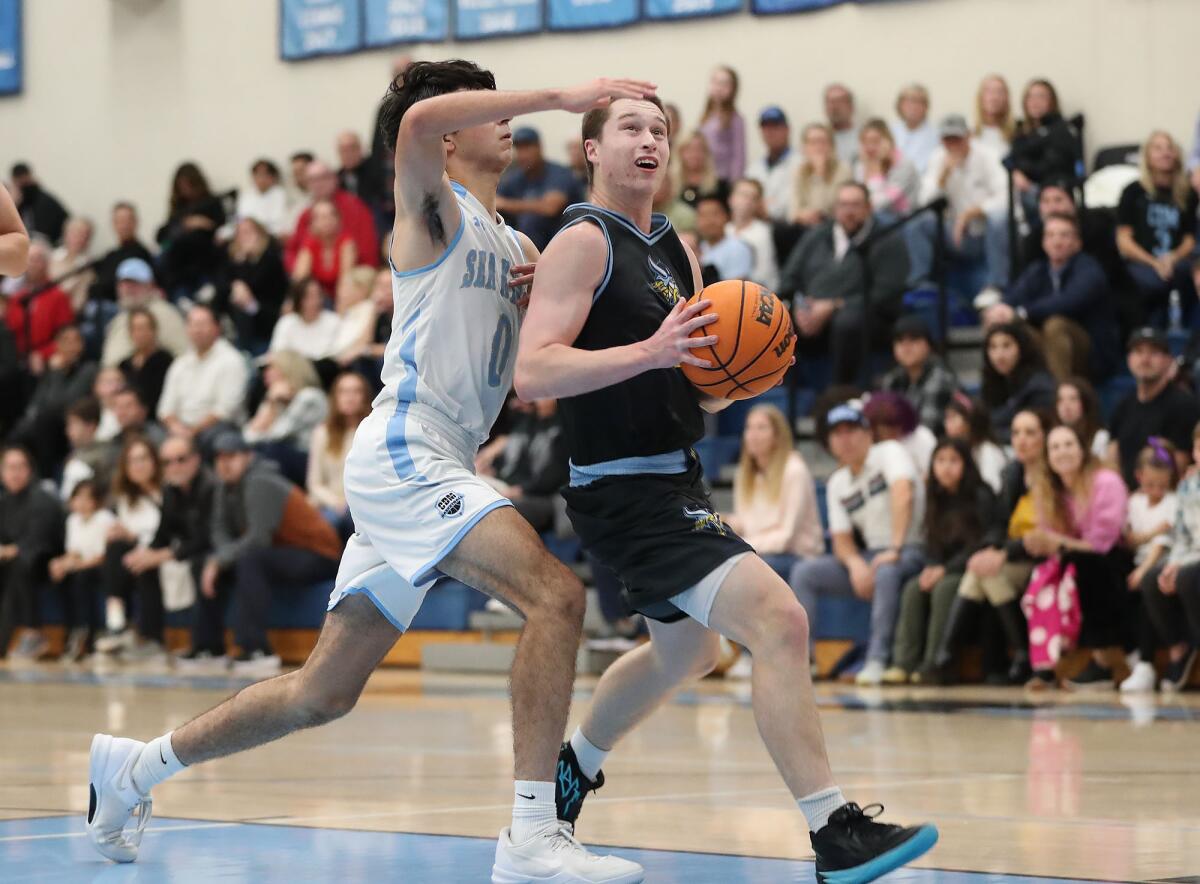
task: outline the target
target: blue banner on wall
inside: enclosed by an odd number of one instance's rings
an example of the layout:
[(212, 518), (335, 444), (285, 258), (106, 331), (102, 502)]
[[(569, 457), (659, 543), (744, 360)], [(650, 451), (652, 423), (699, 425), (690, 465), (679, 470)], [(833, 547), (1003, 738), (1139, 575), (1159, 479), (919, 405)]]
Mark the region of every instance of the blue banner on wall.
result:
[(457, 39), (465, 40), (536, 33), (543, 29), (542, 0), (455, 0), (455, 35)]
[(361, 7), (359, 0), (280, 0), (280, 53), (285, 60), (294, 60), (353, 52), (362, 48), (362, 30)]
[(23, 88), (22, 5), (21, 0), (0, 0), (0, 95), (18, 94)]
[(449, 0), (365, 0), (364, 17), (364, 40), (367, 47), (374, 47), (411, 42), (442, 42), (449, 38)]
[(847, 0), (751, 0), (752, 11), (756, 14), (761, 15), (804, 12), (839, 5)]
[(639, 0), (547, 0), (547, 27), (553, 31), (597, 29), (624, 26), (638, 21), (640, 17)]
[(667, 20), (709, 16), (727, 14), (741, 11), (743, 7), (743, 0), (645, 0), (645, 14), (649, 20)]

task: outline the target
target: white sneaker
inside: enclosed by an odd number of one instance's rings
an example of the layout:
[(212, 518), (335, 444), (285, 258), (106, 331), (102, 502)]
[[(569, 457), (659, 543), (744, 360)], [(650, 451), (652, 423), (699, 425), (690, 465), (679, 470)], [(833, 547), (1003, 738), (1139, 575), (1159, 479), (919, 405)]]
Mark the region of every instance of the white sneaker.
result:
[(1139, 662), (1133, 668), (1132, 673), (1120, 684), (1119, 688), (1122, 693), (1153, 693), (1155, 689), (1156, 671), (1151, 663)]
[(881, 661), (869, 660), (862, 668), (855, 678), (855, 683), (860, 686), (877, 686), (882, 685), (885, 668)]
[[(143, 832), (152, 812), (152, 801), (149, 795), (142, 795), (132, 783), (132, 769), (145, 743), (97, 733), (91, 744), (89, 775), (90, 781), (90, 801), (86, 828), (89, 839), (102, 855), (117, 862), (126, 863), (135, 861)], [(125, 828), (136, 812), (135, 829), (126, 833)]]
[(110, 632), (97, 637), (94, 643), (94, 647), (97, 653), (108, 654), (124, 652), (133, 647), (136, 641), (136, 636), (133, 629), (125, 629), (119, 632)]
[(237, 676), (264, 678), (280, 673), (282, 668), (281, 657), (261, 651), (255, 651), (250, 654), (242, 654), (233, 660), (231, 667), (232, 673)]
[(511, 843), (509, 828), (502, 829), (499, 837), (492, 874), (492, 884), (529, 884), (536, 882), (547, 884), (640, 884), (644, 879), (644, 870), (637, 864), (617, 857), (592, 854), (575, 839), (570, 824), (560, 821), (556, 828), (550, 828), (519, 845)]

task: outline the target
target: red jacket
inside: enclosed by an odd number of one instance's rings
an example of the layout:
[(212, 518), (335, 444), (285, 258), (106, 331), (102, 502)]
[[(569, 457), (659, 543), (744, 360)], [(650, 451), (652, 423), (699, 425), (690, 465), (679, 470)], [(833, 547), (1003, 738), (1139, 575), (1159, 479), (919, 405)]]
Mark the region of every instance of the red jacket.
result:
[[(42, 357), (49, 358), (55, 351), (55, 336), (60, 328), (75, 321), (69, 298), (63, 290), (57, 286), (42, 293), (34, 300), (30, 325), (30, 335), (33, 347)], [(25, 302), (30, 290), (25, 288), (9, 300), (6, 320), (15, 340), (18, 351), (22, 356), (27, 355), (30, 349), (25, 332)]]
[[(372, 213), (365, 203), (351, 193), (338, 189), (332, 200), (341, 217), (342, 230), (354, 240), (357, 250), (357, 260), (359, 264), (375, 267), (380, 263), (381, 245)], [(307, 240), (312, 208), (308, 207), (298, 218), (295, 230), (288, 241), (285, 256), (286, 266), (290, 274), (300, 249)]]

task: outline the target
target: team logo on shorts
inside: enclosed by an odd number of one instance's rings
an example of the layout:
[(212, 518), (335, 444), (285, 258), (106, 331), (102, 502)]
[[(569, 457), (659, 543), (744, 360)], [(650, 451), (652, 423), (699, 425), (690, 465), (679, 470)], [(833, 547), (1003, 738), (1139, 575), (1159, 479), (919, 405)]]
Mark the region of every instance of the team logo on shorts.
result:
[(436, 504), (442, 518), (444, 519), (457, 517), (463, 512), (464, 506), (464, 499), (462, 494), (458, 492), (449, 492), (441, 497)]
[(683, 514), (694, 522), (693, 531), (709, 531), (725, 537), (729, 532), (719, 514), (714, 513), (704, 508), (683, 506)]

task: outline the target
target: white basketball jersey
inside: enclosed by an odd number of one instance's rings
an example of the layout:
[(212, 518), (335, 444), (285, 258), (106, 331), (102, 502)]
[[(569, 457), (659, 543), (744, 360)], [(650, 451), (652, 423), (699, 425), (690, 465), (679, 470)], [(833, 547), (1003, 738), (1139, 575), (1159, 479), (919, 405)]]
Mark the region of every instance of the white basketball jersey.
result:
[(462, 220), (445, 253), (433, 264), (410, 271), (393, 271), (394, 320), (381, 375), (384, 388), (377, 401), (391, 397), (402, 403), (419, 403), (437, 410), (483, 444), (511, 389), (521, 314), (516, 304), (523, 291), (509, 287), (510, 269), (526, 260), (515, 232), (493, 216), (461, 185), (452, 181)]

